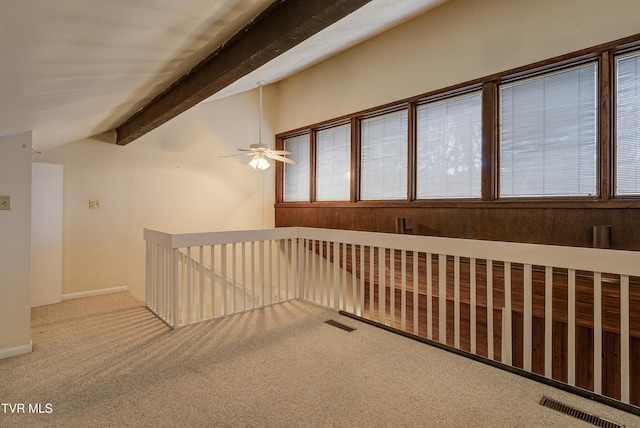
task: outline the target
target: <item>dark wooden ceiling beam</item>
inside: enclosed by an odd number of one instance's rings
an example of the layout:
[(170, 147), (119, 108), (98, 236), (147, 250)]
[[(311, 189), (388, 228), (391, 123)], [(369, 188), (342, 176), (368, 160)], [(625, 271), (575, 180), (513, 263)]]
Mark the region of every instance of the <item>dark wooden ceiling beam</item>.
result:
[(118, 145), (126, 145), (221, 90), (245, 75), (251, 72), (366, 4), (371, 0), (280, 0), (275, 2), (222, 46), (142, 108), (116, 128)]

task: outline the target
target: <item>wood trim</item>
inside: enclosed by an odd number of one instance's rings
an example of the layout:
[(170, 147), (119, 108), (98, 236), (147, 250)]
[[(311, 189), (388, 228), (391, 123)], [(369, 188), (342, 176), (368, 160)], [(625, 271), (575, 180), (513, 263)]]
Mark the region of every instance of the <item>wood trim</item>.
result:
[(353, 191), (352, 189), (353, 196), (352, 201), (355, 203), (361, 200), (361, 154), (362, 150), (361, 139), (361, 119), (353, 117), (352, 122), (352, 126), (353, 138), (352, 142), (353, 158), (352, 163), (353, 167), (352, 171), (353, 177)]
[(341, 126), (350, 124), (351, 122), (351, 118), (349, 117), (344, 117), (337, 120), (331, 121), (324, 123), (320, 126), (313, 127), (313, 131), (321, 131)]
[(609, 52), (605, 51), (601, 55), (599, 67), (599, 126), (598, 167), (599, 177), (597, 190), (601, 200), (606, 201), (613, 197), (612, 179), (613, 175), (612, 162), (611, 164), (613, 151), (611, 133), (614, 126), (612, 110), (612, 96), (611, 91), (613, 87), (612, 82), (612, 58)]
[(412, 102), (408, 107), (408, 170), (407, 185), (408, 201), (410, 202), (416, 199), (417, 193), (417, 118), (416, 105)]
[(350, 202), (355, 203), (359, 198), (359, 170), (360, 148), (359, 144), (360, 138), (360, 126), (359, 121), (355, 118), (351, 118), (351, 159), (350, 194)]
[(347, 206), (355, 208), (466, 208), (470, 209), (498, 207), (502, 208), (521, 209), (544, 208), (567, 209), (640, 209), (640, 199), (629, 199), (616, 198), (606, 201), (601, 201), (597, 199), (581, 200), (528, 200), (524, 199), (483, 201), (478, 199), (470, 200), (417, 200), (409, 202), (402, 200), (368, 201), (346, 202), (337, 201), (325, 202), (284, 202), (276, 204), (276, 208), (308, 208), (331, 207), (342, 207)]
[(400, 102), (388, 104), (384, 106), (368, 110), (357, 116), (361, 121), (374, 118), (385, 115), (390, 114), (401, 111), (406, 109), (410, 107), (411, 101), (400, 101)]
[(310, 177), (309, 184), (310, 185), (309, 192), (310, 201), (315, 203), (316, 199), (316, 192), (317, 170), (316, 166), (317, 162), (317, 130), (313, 129), (310, 133), (310, 169), (309, 173)]
[(610, 68), (611, 72), (610, 91), (611, 95), (610, 102), (610, 127), (609, 131), (610, 139), (609, 148), (610, 148), (608, 160), (609, 163), (608, 168), (610, 180), (608, 184), (609, 185), (611, 198), (617, 200), (628, 197), (618, 197), (616, 194), (616, 179), (617, 175), (616, 156), (616, 151), (617, 129), (615, 123), (617, 119), (616, 110), (617, 110), (615, 92), (617, 91), (616, 72), (617, 74), (616, 60), (615, 56), (611, 54), (610, 63), (611, 61)]
[(498, 153), (497, 122), (498, 118), (497, 113), (497, 87), (495, 82), (486, 82), (482, 88), (482, 146), (481, 153), (482, 159), (481, 168), (481, 196), (483, 201), (491, 201), (497, 199), (498, 195), (498, 191), (497, 187), (498, 179), (496, 172), (498, 169)]
[(141, 109), (133, 114), (116, 128), (118, 145), (126, 145), (183, 112), (312, 36), (327, 27), (368, 3), (371, 0), (315, 0), (311, 2), (299, 0), (275, 1), (255, 19), (234, 35), (231, 39), (171, 85)]
[[(275, 162), (275, 192), (276, 190), (275, 198), (276, 204), (284, 203), (284, 166), (282, 162)], [(277, 137), (275, 146), (277, 150), (284, 150), (284, 137)]]

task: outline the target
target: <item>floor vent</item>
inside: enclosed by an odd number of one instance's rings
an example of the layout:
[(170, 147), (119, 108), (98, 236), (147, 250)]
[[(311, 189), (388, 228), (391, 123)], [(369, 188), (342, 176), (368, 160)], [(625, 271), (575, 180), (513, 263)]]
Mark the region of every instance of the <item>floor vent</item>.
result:
[(609, 428), (624, 428), (624, 426), (616, 423), (584, 412), (554, 400), (547, 397), (543, 397), (539, 404), (546, 407), (579, 419), (598, 427)]
[(324, 322), (327, 324), (338, 328), (339, 328), (345, 331), (350, 332), (355, 330), (355, 328), (350, 327), (340, 323), (334, 320), (328, 320)]

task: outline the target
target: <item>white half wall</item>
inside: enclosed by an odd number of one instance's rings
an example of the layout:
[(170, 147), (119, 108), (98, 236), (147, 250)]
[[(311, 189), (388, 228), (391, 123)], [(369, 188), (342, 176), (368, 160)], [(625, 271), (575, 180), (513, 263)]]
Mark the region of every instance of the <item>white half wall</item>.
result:
[(399, 26), (284, 80), (279, 83), (279, 125), (276, 133), (284, 132), (400, 100), (554, 57), (640, 33), (638, 22), (640, 3), (636, 0), (546, 0), (524, 1), (502, 0), (451, 0)]
[(27, 133), (0, 138), (0, 195), (11, 195), (11, 210), (0, 210), (0, 301), (0, 358), (31, 352), (30, 311), (30, 298), (31, 236), (31, 163), (32, 133)]
[[(67, 144), (46, 152), (36, 161), (64, 164), (63, 295), (127, 286), (129, 291), (139, 299), (144, 299), (145, 275), (145, 244), (142, 237), (143, 227), (175, 233), (263, 228), (274, 227), (274, 167), (262, 172), (248, 166), (249, 156), (219, 158), (226, 155), (239, 153), (235, 148), (246, 148), (259, 139), (259, 92), (255, 90), (224, 99), (199, 105), (130, 144), (123, 147), (88, 139)], [(276, 104), (275, 89), (265, 86), (263, 138), (265, 142), (273, 141)], [(89, 209), (89, 200), (100, 200), (100, 209)]]

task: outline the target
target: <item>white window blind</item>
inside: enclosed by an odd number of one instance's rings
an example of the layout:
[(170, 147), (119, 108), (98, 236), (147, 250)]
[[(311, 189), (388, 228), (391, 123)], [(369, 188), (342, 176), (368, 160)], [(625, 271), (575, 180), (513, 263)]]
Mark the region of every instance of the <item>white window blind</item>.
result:
[(416, 157), (417, 173), (417, 199), (442, 198), (479, 198), (481, 194), (481, 165), (482, 119), (481, 92), (476, 92), (423, 105), (417, 107), (417, 152)]
[(596, 195), (596, 160), (597, 116), (596, 63), (499, 86), (500, 118), (500, 197), (535, 196), (559, 196)]
[(348, 124), (316, 132), (316, 200), (321, 201), (339, 201), (350, 200), (350, 180), (351, 128)]
[(407, 110), (398, 111), (361, 121), (361, 200), (369, 200), (407, 199), (408, 163), (408, 139)]
[(630, 55), (617, 58), (616, 63), (616, 149), (615, 157), (616, 173), (616, 195), (640, 195), (640, 52)]
[(284, 163), (284, 191), (283, 199), (290, 202), (297, 201), (309, 201), (310, 173), (310, 134), (306, 134), (290, 138), (284, 140), (284, 149), (293, 152), (287, 157), (297, 162), (297, 164)]

